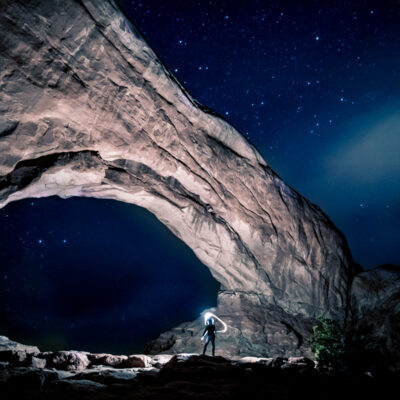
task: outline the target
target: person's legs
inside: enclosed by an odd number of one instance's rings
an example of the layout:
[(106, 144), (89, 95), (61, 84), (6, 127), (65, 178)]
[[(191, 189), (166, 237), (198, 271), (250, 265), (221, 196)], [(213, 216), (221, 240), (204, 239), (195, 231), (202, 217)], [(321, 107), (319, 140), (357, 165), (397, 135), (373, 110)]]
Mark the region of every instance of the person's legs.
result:
[(214, 335), (211, 339), (212, 349), (212, 356), (215, 356), (215, 337)]
[(210, 339), (208, 335), (206, 337), (204, 346), (203, 351), (203, 355), (205, 355), (208, 344)]

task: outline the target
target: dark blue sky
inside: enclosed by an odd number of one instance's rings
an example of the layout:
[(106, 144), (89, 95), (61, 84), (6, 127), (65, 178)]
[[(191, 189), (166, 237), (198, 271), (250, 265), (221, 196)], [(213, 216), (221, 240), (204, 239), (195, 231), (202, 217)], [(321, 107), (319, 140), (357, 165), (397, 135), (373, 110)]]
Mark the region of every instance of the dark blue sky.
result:
[(40, 199), (29, 199), (12, 203), (0, 210), (0, 333), (20, 342), (36, 344), (43, 350), (78, 349), (97, 352), (129, 353), (142, 352), (146, 342), (182, 322), (196, 319), (204, 309), (216, 305), (216, 295), (220, 285), (211, 277), (210, 271), (194, 256), (191, 250), (146, 210), (129, 204), (108, 200), (77, 198), (65, 200), (55, 197)]
[(400, 220), (400, 4), (396, 1), (298, 1), (225, 0), (177, 1), (150, 0), (144, 1), (118, 0), (121, 6), (169, 68), (195, 98), (223, 116), (255, 144), (271, 167), (289, 184), (323, 209), (346, 235), (354, 257), (365, 269), (384, 263), (400, 263), (398, 224)]

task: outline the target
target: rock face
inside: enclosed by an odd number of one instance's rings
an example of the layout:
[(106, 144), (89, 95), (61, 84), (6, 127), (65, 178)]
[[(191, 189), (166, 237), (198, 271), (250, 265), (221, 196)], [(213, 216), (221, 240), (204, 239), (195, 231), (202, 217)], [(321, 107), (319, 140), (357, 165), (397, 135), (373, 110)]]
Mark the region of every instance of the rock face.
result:
[[(189, 246), (221, 285), (217, 313), (228, 321), (230, 328), (225, 347), (230, 354), (264, 355), (291, 350), (300, 354), (307, 350), (303, 338), (309, 331), (309, 319), (322, 313), (344, 322), (353, 273), (351, 257), (344, 237), (321, 210), (283, 182), (265, 162), (255, 148), (222, 118), (199, 104), (188, 94), (120, 11), (113, 0), (66, 0), (4, 1), (0, 2), (0, 86), (0, 207), (21, 198), (57, 195), (62, 197), (79, 196), (114, 199), (145, 207)], [(179, 330), (175, 330), (174, 351), (181, 351), (199, 344), (198, 337), (189, 340), (187, 331), (197, 334), (193, 325), (188, 324), (179, 339)]]
[(0, 336), (0, 352), (4, 351), (15, 352), (24, 352), (28, 354), (32, 354), (39, 353), (39, 350), (37, 346), (24, 345), (20, 343), (13, 341), (8, 338), (4, 336)]
[(351, 299), (351, 314), (353, 335), (356, 339), (353, 344), (355, 355), (364, 365), (370, 365), (374, 368), (389, 367), (394, 370), (400, 370), (400, 266), (384, 265), (373, 270), (364, 272), (357, 275), (352, 284)]
[[(216, 355), (254, 356), (259, 357), (297, 356), (304, 355), (308, 357), (313, 357), (308, 345), (307, 339), (315, 322), (313, 318), (309, 317), (292, 315), (268, 302), (261, 296), (254, 294), (224, 291), (218, 295), (218, 308), (207, 310), (220, 316), (228, 326), (227, 332), (216, 336)], [(200, 340), (204, 329), (204, 321), (200, 318), (193, 322), (185, 323), (163, 334), (157, 339), (149, 343), (144, 352), (151, 354), (166, 353), (179, 353), (179, 348), (191, 353), (202, 353), (203, 344)], [(208, 346), (207, 354), (211, 354), (210, 346)]]

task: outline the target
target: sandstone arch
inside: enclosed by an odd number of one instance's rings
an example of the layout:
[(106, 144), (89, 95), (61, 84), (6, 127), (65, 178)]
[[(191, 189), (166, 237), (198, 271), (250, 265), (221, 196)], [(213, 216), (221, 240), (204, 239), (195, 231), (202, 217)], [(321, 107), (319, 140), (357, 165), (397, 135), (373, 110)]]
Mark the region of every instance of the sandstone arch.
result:
[[(298, 338), (308, 325), (301, 322), (320, 313), (327, 313), (342, 321), (345, 317), (353, 272), (351, 258), (345, 239), (321, 210), (283, 182), (268, 166), (256, 149), (222, 118), (197, 103), (176, 80), (132, 25), (126, 19), (112, 0), (66, 0), (62, 2), (48, 0), (24, 1), (1, 1), (0, 63), (1, 67), (0, 152), (0, 207), (21, 198), (57, 195), (62, 197), (83, 196), (115, 199), (144, 207), (153, 213), (190, 247), (221, 284), (220, 300), (227, 318), (244, 319), (244, 313), (252, 315), (246, 329), (232, 329), (231, 350), (266, 355), (286, 335), (290, 337), (286, 349), (304, 350)], [(188, 346), (193, 329), (185, 325), (184, 332), (189, 332), (189, 339), (174, 339), (175, 347)]]

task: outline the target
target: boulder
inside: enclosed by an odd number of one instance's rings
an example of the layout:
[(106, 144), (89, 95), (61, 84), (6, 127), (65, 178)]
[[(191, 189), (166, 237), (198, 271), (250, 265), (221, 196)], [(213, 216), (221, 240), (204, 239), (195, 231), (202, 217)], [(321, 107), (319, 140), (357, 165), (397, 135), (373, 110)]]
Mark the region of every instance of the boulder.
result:
[(41, 351), (35, 346), (26, 345), (10, 340), (8, 337), (4, 336), (0, 336), (0, 352), (4, 350), (9, 351), (14, 351), (16, 352), (20, 351), (24, 352), (28, 354), (33, 354), (38, 353)]
[(29, 360), (29, 365), (34, 368), (40, 368), (42, 369), (46, 367), (46, 359), (44, 359), (32, 356)]
[(11, 364), (24, 364), (28, 357), (28, 353), (27, 355), (26, 351), (20, 350), (3, 350), (1, 351), (0, 352), (0, 361), (7, 362)]
[(120, 368), (145, 368), (150, 366), (150, 359), (148, 356), (144, 355), (131, 355), (127, 357), (127, 359), (121, 364)]
[(173, 356), (174, 355), (168, 354), (159, 354), (149, 357), (150, 363), (150, 365), (154, 367), (159, 369), (163, 367), (162, 366), (169, 362)]
[(124, 355), (98, 354), (88, 354), (88, 358), (91, 364), (91, 366), (100, 365), (108, 366), (116, 368), (143, 368), (151, 366), (151, 360), (148, 356), (144, 355), (132, 355), (128, 356)]
[(90, 361), (91, 365), (101, 365), (113, 367), (117, 367), (129, 358), (125, 355), (114, 355), (102, 353), (103, 354), (88, 354), (88, 358)]
[(45, 352), (38, 354), (38, 357), (46, 360), (46, 366), (49, 368), (53, 368), (61, 370), (74, 371), (78, 371), (86, 369), (90, 363), (87, 353), (75, 351), (58, 351), (56, 352)]

